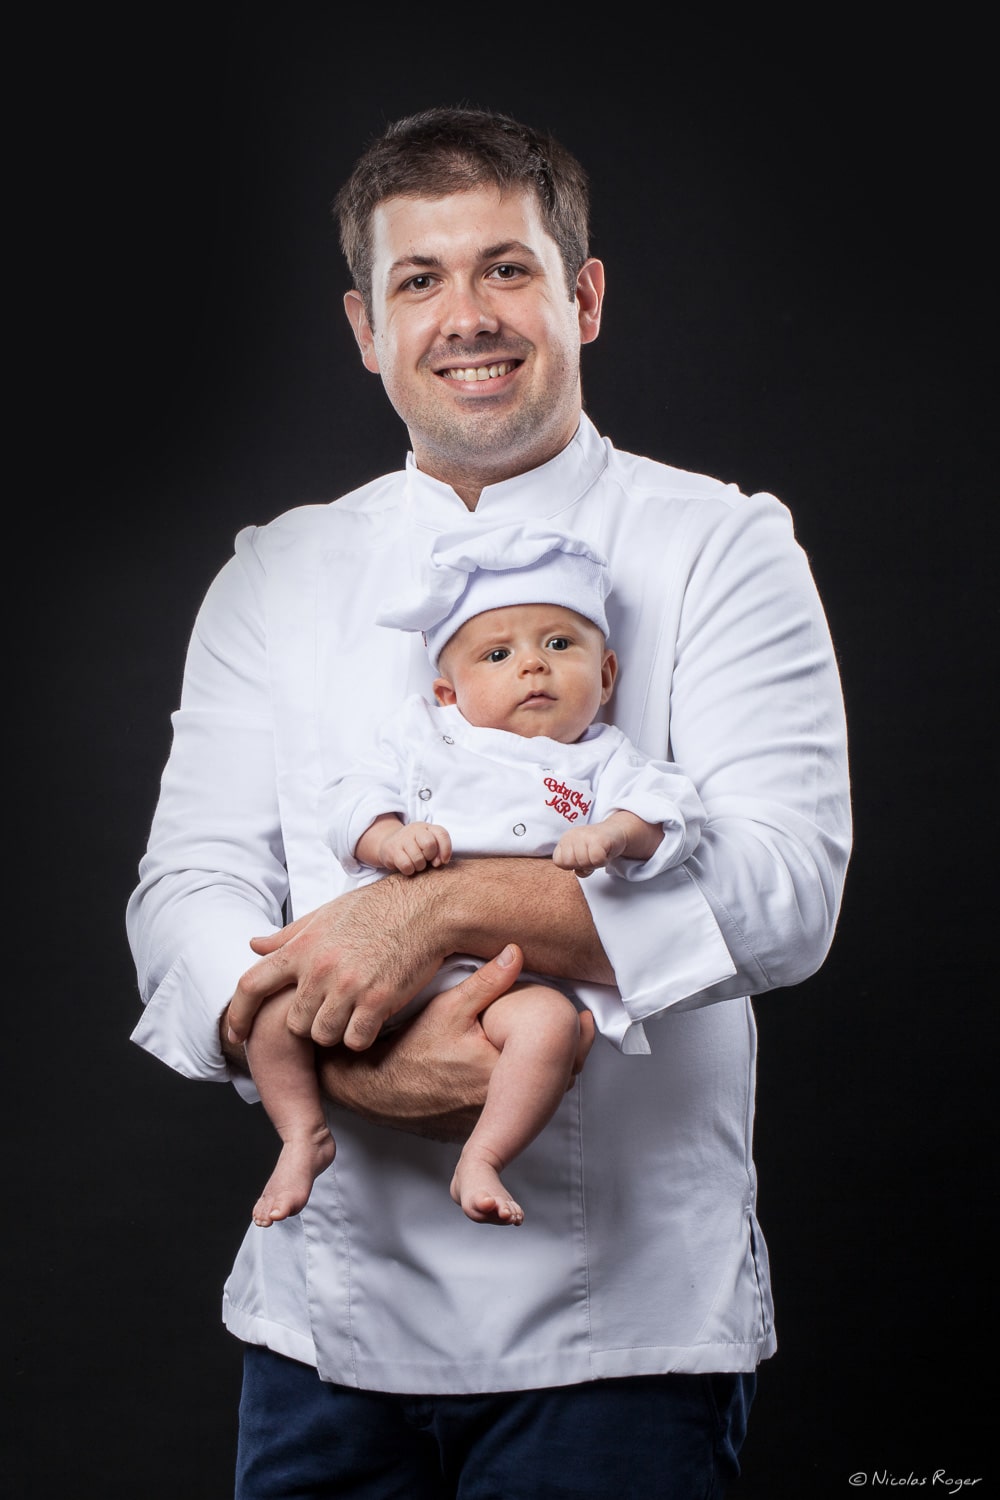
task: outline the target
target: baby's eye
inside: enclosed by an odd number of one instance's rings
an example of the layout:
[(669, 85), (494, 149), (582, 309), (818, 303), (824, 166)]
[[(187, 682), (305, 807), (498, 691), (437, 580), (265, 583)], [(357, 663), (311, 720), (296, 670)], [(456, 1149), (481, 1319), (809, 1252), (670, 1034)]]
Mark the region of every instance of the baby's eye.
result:
[(568, 638), (562, 637), (555, 637), (550, 639), (547, 643), (548, 649), (556, 651), (564, 651), (568, 649), (570, 645)]
[(504, 648), (495, 648), (489, 652), (487, 659), (489, 662), (498, 663), (506, 659), (510, 654), (508, 649)]

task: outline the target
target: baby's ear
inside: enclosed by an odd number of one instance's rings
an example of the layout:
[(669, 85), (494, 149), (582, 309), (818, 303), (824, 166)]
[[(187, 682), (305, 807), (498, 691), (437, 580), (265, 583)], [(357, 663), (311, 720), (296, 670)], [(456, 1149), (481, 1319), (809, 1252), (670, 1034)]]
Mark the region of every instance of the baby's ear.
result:
[(602, 684), (602, 694), (601, 701), (602, 705), (608, 702), (613, 689), (618, 670), (617, 658), (613, 650), (607, 649), (603, 657), (601, 670)]
[(439, 706), (454, 706), (457, 700), (454, 688), (448, 680), (439, 676), (434, 682), (433, 687), (434, 696)]

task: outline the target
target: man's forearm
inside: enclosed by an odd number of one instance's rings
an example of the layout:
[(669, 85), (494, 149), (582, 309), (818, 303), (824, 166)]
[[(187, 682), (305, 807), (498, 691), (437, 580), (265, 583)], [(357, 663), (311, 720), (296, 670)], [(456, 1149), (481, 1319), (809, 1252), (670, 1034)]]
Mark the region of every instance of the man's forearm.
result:
[(494, 955), (506, 941), (516, 941), (523, 951), (525, 968), (556, 977), (596, 983), (615, 984), (615, 977), (600, 941), (577, 877), (542, 858), (489, 857), (461, 859), (439, 869), (426, 871), (414, 878), (423, 884), (430, 921), (440, 920), (447, 935), (446, 951), (468, 953), (484, 959)]
[[(368, 1121), (435, 1140), (464, 1143), (475, 1124), (485, 1095), (486, 1070), (478, 1076), (470, 1066), (456, 1066), (450, 1058), (413, 1056), (408, 1047), (399, 1048), (400, 1034), (397, 1030), (359, 1054), (341, 1046), (316, 1049), (316, 1065), (322, 1088), (332, 1103), (365, 1117)], [(226, 1034), (226, 1014), (220, 1019), (220, 1036), (223, 1053), (233, 1072), (245, 1077), (251, 1076), (245, 1045), (230, 1042)], [(489, 1046), (483, 1035), (483, 1054)], [(423, 1061), (434, 1065), (422, 1068)]]
[(317, 1048), (317, 1069), (323, 1094), (335, 1105), (359, 1115), (368, 1122), (441, 1142), (464, 1144), (479, 1118), (493, 1059), (485, 1057), (485, 1033), (481, 1033), (484, 1045), (483, 1073), (456, 1066), (445, 1054), (429, 1054), (417, 1046), (409, 1026), (378, 1040), (364, 1053), (354, 1053), (345, 1047)]

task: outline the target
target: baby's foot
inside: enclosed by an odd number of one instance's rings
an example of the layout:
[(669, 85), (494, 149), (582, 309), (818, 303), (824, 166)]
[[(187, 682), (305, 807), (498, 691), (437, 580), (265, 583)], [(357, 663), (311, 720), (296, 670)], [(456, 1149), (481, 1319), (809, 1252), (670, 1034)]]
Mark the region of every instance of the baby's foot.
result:
[(524, 1212), (520, 1205), (509, 1195), (496, 1171), (485, 1161), (478, 1159), (471, 1161), (460, 1160), (451, 1183), (451, 1197), (458, 1203), (469, 1218), (476, 1222), (516, 1226), (523, 1222)]
[(324, 1131), (321, 1136), (298, 1137), (283, 1144), (276, 1166), (253, 1210), (253, 1222), (260, 1227), (268, 1227), (271, 1223), (299, 1213), (308, 1201), (313, 1183), (317, 1176), (331, 1164), (335, 1155), (335, 1143), (329, 1132)]

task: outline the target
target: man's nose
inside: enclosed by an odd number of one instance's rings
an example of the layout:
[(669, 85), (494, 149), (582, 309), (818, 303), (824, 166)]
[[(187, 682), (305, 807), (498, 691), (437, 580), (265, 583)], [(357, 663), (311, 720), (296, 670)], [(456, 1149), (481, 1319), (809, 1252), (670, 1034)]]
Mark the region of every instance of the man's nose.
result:
[(500, 320), (493, 309), (487, 290), (476, 284), (453, 283), (442, 307), (441, 329), (445, 336), (471, 339), (482, 333), (494, 334), (500, 330)]

